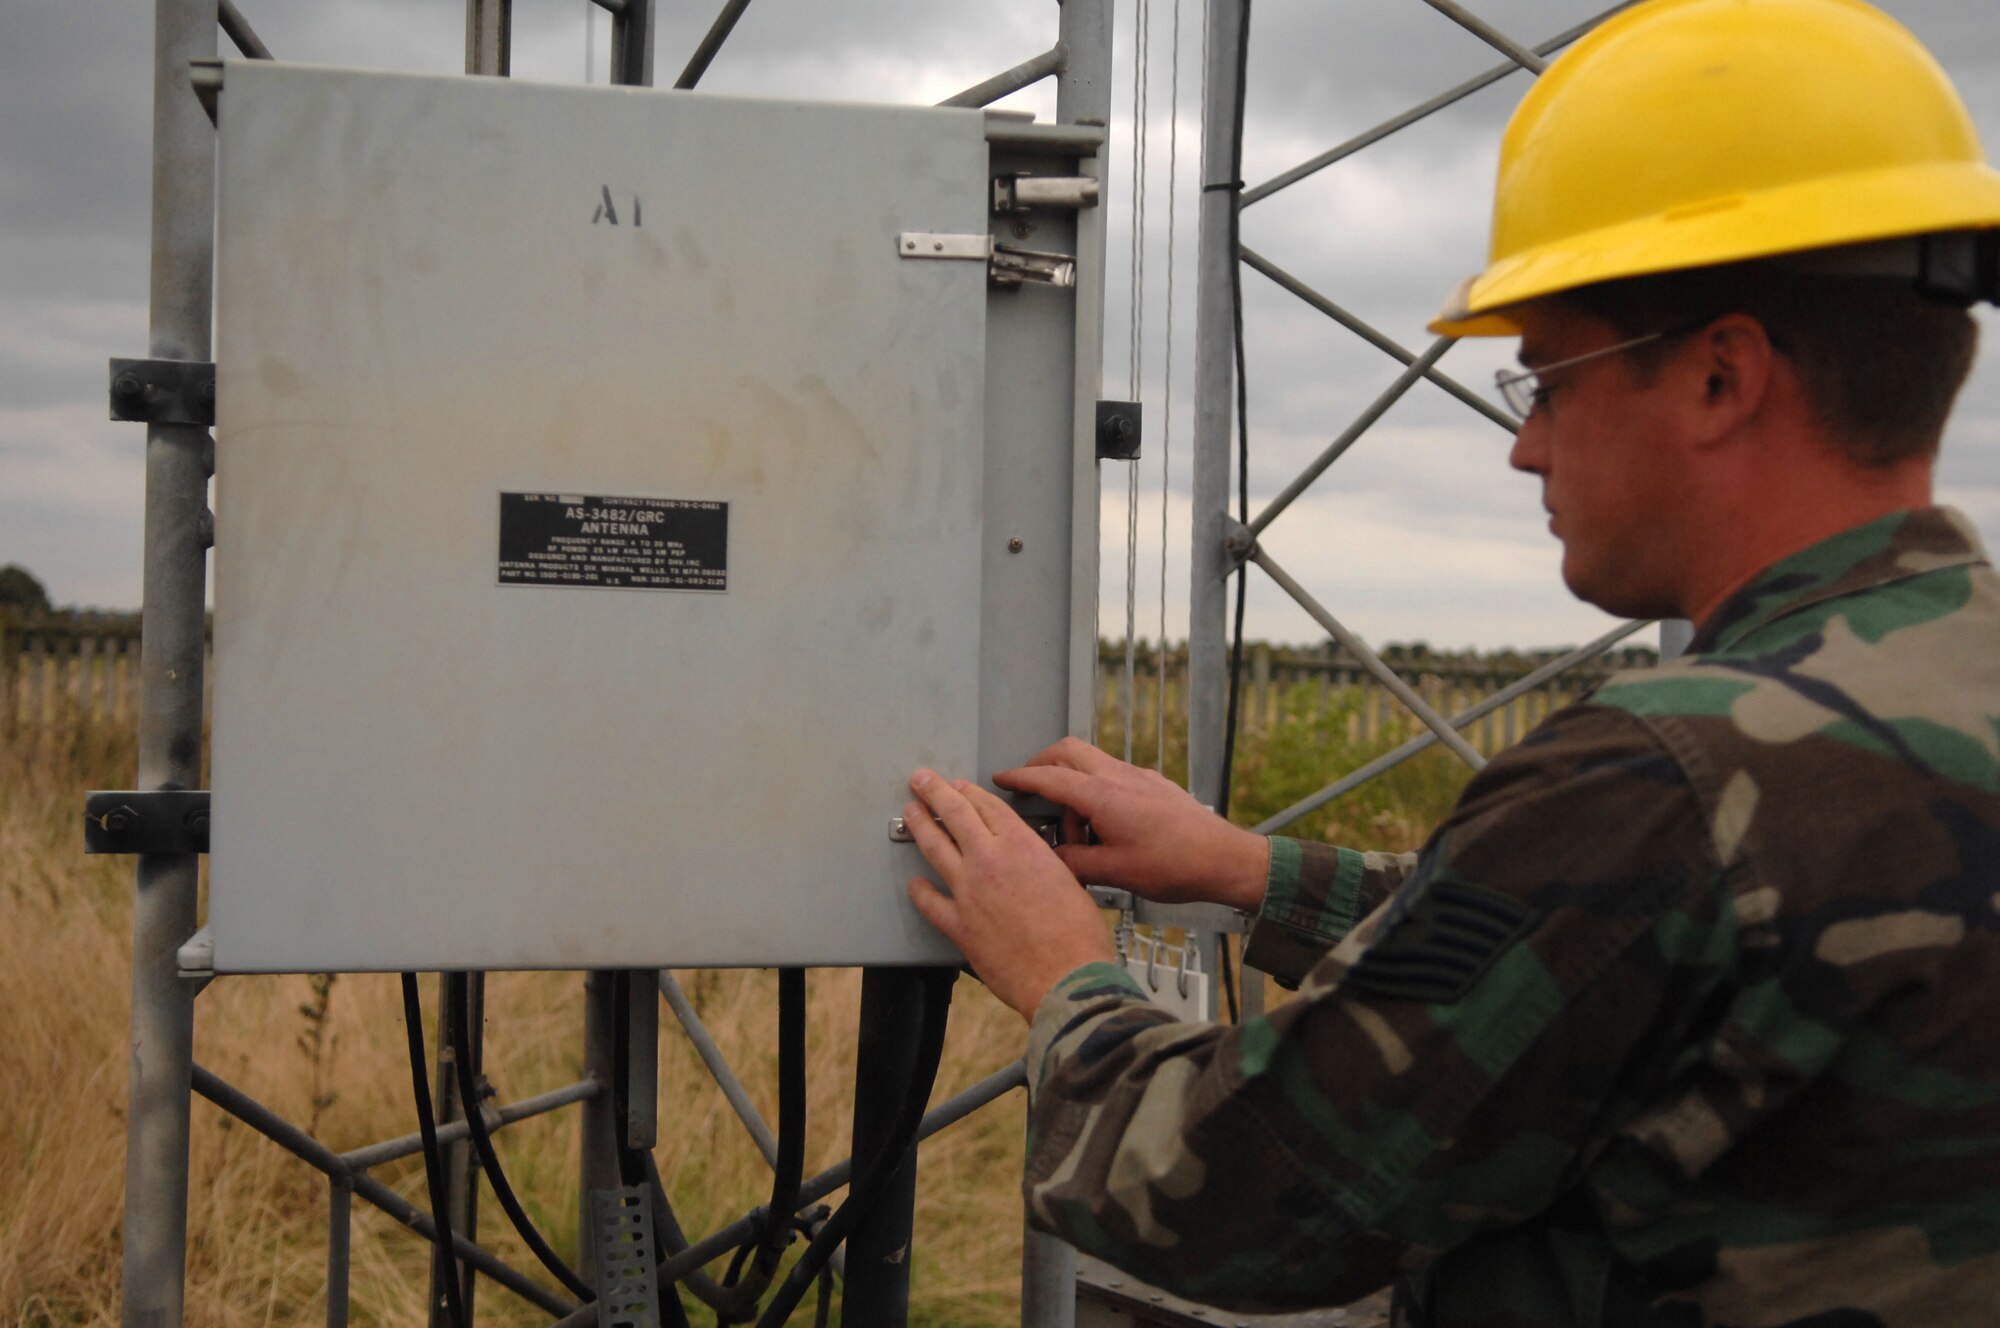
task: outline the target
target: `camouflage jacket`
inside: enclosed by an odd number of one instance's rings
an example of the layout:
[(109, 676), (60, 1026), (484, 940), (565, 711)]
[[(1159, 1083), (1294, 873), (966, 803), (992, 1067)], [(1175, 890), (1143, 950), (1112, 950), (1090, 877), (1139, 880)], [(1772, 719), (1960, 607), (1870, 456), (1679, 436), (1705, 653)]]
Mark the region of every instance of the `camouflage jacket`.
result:
[(1724, 605), (1681, 661), (1615, 677), (1488, 764), (1419, 855), (1388, 856), (1275, 840), (1269, 894), (1250, 936), (1249, 961), (1302, 983), (1295, 1000), (1238, 1027), (1175, 1022), (1115, 966), (1094, 964), (1067, 976), (1036, 1012), (1029, 1048), (1032, 1093), (1025, 1193), (1031, 1221), (1180, 1295), (1244, 1309), (1340, 1304), (1396, 1280), (1401, 1322), (1443, 1325), (1706, 1325), (1889, 1328), (2000, 1323), (2000, 583), (1963, 518), (1938, 508), (1895, 515), (1836, 536), (1770, 567)]

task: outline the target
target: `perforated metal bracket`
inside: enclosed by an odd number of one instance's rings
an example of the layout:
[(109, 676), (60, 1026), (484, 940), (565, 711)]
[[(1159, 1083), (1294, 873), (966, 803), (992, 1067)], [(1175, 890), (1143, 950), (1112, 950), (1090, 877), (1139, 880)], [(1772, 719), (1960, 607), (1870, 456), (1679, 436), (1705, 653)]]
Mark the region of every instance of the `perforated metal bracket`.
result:
[(206, 790), (122, 791), (89, 791), (85, 801), (85, 850), (87, 854), (208, 853), (210, 837), (210, 792)]
[(112, 358), (110, 362), (109, 406), (111, 420), (122, 421), (213, 426), (215, 419), (216, 368), (212, 362)]
[(650, 1197), (645, 1186), (593, 1189), (590, 1193), (592, 1211), (599, 1328), (660, 1328), (659, 1290), (653, 1258), (654, 1244)]

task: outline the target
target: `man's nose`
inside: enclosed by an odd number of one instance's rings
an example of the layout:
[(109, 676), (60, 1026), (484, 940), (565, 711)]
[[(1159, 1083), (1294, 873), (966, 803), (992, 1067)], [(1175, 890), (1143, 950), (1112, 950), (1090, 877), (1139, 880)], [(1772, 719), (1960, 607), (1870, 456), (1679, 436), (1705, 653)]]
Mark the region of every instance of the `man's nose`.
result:
[(1520, 471), (1536, 474), (1546, 474), (1548, 453), (1545, 439), (1547, 424), (1544, 413), (1538, 411), (1530, 415), (1517, 432), (1508, 460), (1511, 467)]

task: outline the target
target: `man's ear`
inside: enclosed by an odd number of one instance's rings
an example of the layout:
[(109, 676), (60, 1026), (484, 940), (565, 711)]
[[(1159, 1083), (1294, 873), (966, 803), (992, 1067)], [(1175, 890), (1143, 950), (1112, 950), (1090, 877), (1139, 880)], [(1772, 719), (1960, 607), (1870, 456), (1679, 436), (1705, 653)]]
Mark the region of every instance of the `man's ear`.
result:
[(1773, 385), (1778, 355), (1762, 323), (1744, 314), (1728, 314), (1691, 335), (1683, 371), (1697, 381), (1693, 413), (1695, 430), (1690, 440), (1698, 447), (1716, 447), (1731, 439), (1765, 410)]

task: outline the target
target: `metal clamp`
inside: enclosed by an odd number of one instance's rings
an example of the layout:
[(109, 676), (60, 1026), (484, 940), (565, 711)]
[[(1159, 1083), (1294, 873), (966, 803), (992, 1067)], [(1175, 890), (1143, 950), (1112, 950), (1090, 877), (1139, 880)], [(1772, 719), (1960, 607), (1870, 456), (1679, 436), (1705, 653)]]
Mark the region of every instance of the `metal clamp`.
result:
[(210, 792), (206, 790), (167, 790), (159, 791), (94, 791), (87, 793), (85, 815), (85, 850), (87, 854), (208, 853), (210, 838)]
[(897, 237), (898, 256), (910, 260), (958, 260), (981, 261), (987, 263), (989, 285), (1014, 288), (1030, 282), (1068, 288), (1076, 286), (1077, 262), (1074, 256), (1019, 248), (996, 243), (990, 235), (917, 232), (902, 232)]
[(208, 426), (215, 424), (216, 368), (212, 362), (112, 358), (110, 362), (109, 404), (111, 420), (121, 421)]
[(995, 176), (992, 181), (992, 212), (1001, 215), (1017, 215), (1038, 207), (1045, 208), (1075, 210), (1097, 206), (1100, 198), (1100, 181), (1090, 176), (1044, 176), (1014, 174)]

